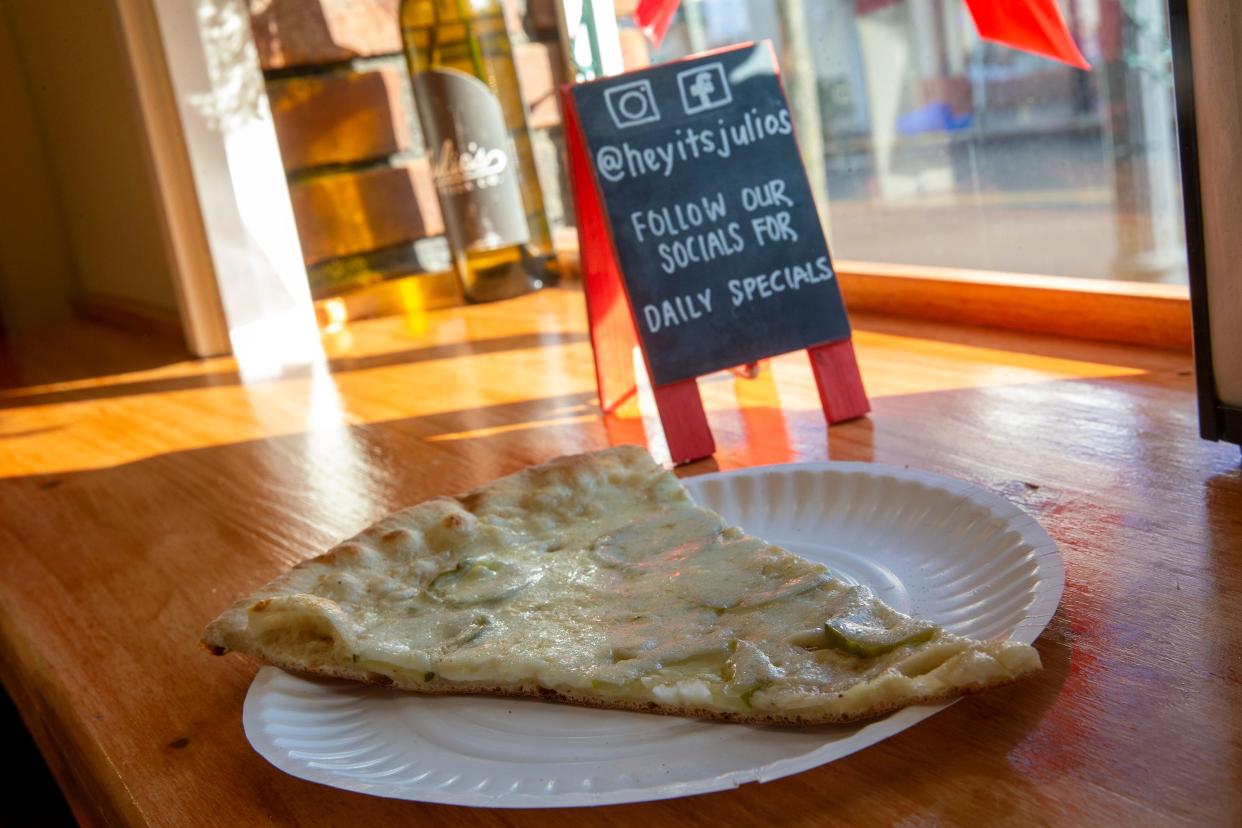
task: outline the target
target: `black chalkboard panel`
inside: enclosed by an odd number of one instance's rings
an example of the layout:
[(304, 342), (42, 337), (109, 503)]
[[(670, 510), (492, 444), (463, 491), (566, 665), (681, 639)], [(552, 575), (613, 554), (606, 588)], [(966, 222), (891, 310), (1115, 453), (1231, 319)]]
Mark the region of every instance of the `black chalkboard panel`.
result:
[(572, 92), (636, 322), (655, 385), (663, 385), (774, 355), (850, 336), (850, 328), (793, 131), (792, 117), (777, 74), (771, 48), (766, 41), (575, 86)]

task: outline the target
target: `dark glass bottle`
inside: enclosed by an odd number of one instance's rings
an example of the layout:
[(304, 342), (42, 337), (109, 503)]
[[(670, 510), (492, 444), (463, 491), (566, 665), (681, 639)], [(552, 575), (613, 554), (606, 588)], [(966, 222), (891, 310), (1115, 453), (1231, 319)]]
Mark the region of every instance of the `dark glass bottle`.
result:
[(403, 0), (400, 9), (401, 31), (413, 89), (455, 267), (468, 301), (481, 302), (506, 298), (534, 290), (556, 280), (556, 264), (508, 34), (499, 0)]

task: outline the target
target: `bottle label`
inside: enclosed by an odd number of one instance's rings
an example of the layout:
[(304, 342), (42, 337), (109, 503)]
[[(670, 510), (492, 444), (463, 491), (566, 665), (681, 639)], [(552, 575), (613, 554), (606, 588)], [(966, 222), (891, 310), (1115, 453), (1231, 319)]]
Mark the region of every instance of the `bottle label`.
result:
[(462, 251), (495, 249), (528, 242), (530, 235), (520, 191), (517, 159), (510, 142), (500, 104), (488, 86), (473, 76), (447, 67), (417, 74), (412, 81), (447, 236), (454, 249)]

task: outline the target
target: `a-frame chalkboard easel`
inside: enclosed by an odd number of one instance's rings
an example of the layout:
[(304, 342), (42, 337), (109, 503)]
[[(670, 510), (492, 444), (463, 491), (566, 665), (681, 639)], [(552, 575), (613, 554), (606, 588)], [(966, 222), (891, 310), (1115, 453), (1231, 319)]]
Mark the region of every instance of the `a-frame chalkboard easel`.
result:
[[(653, 394), (673, 462), (680, 464), (713, 455), (715, 445), (694, 376), (658, 383), (649, 351), (637, 331), (633, 302), (616, 250), (615, 239), (589, 152), (577, 102), (570, 86), (564, 86), (560, 93), (570, 173), (578, 225), (580, 266), (584, 285), (601, 409), (608, 414), (625, 401), (637, 390), (632, 351), (638, 344), (653, 382)], [(844, 336), (805, 347), (828, 424), (864, 416), (870, 409), (846, 323)], [(824, 313), (838, 313), (844, 323), (844, 310), (836, 296), (838, 308)], [(622, 76), (626, 78), (652, 71), (648, 69)], [(667, 71), (669, 65), (654, 68)], [(798, 161), (799, 173), (806, 177)]]

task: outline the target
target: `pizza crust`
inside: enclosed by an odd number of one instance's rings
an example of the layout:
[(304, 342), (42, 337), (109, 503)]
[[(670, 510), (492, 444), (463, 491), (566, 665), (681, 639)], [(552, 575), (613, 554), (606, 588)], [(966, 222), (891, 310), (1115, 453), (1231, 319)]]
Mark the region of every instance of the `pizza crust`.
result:
[[(294, 665), (268, 660), (269, 664), (309, 679), (329, 678), (353, 681), (377, 687), (391, 688), (427, 696), (471, 695), (537, 699), (596, 709), (619, 710), (763, 726), (812, 726), (844, 724), (881, 716), (908, 706), (943, 702), (1012, 684), (1024, 678), (1026, 674), (1013, 674), (1002, 680), (979, 686), (947, 687), (936, 692), (913, 696), (872, 708), (863, 716), (821, 710), (803, 713), (794, 712), (726, 711), (702, 706), (665, 704), (652, 700), (605, 699), (570, 690), (555, 690), (530, 683), (517, 685), (493, 686), (483, 682), (449, 682), (438, 680), (427, 682), (411, 682), (369, 671), (342, 669), (305, 670)], [(221, 655), (228, 651), (209, 647), (214, 654)]]
[[(696, 507), (678, 481), (638, 447), (624, 446), (534, 466), (457, 497), (435, 499), (390, 516), (319, 557), (304, 562), (237, 603), (209, 625), (202, 640), (214, 653), (240, 651), (295, 673), (340, 678), (434, 695), (463, 693), (544, 698), (581, 705), (768, 725), (806, 725), (847, 722), (1006, 684), (1040, 669), (1034, 648), (1012, 641), (974, 642), (938, 630), (930, 640), (900, 646), (871, 660), (826, 649), (806, 621), (843, 613), (847, 601), (891, 626), (905, 617), (834, 579), (821, 567), (724, 525), (718, 515)], [(742, 674), (759, 665), (745, 692)]]

